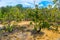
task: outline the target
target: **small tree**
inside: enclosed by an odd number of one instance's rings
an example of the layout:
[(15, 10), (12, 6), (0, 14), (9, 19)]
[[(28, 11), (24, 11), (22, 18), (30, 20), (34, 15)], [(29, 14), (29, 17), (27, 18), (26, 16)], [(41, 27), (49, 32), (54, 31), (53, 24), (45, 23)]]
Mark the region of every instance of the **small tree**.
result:
[(31, 18), (34, 23), (34, 30), (39, 33), (40, 32), (42, 28), (49, 28), (50, 26), (49, 22), (46, 20), (46, 16), (43, 12), (42, 10), (42, 13), (39, 13), (38, 5), (35, 5), (35, 8), (33, 12), (32, 13), (28, 13), (30, 18), (30, 20)]

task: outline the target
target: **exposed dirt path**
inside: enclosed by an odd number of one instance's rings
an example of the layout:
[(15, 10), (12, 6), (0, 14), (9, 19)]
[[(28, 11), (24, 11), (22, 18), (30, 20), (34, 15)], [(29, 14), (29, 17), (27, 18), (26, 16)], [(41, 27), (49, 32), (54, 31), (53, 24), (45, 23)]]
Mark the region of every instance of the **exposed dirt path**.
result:
[(23, 25), (29, 25), (31, 21), (23, 21), (21, 22), (20, 22), (17, 24), (22, 26)]

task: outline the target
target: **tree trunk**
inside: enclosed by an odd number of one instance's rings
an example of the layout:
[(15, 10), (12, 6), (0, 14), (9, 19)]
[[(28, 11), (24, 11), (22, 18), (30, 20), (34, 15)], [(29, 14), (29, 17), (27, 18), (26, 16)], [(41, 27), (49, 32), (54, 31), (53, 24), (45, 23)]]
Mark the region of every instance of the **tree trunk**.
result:
[(56, 28), (56, 31), (58, 31), (58, 25)]
[(41, 32), (41, 26), (38, 31), (37, 29), (37, 33)]

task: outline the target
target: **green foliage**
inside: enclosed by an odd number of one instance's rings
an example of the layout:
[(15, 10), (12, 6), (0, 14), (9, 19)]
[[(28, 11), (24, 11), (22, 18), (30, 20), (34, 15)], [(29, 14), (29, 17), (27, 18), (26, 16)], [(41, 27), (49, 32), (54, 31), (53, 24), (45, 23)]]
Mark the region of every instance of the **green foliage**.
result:
[(14, 28), (13, 26), (7, 25), (5, 31), (10, 32), (12, 32)]
[(53, 0), (54, 4), (55, 3), (59, 0)]
[(34, 23), (30, 22), (30, 26), (31, 25)]
[(50, 26), (51, 25), (47, 22), (43, 22), (42, 27), (43, 28), (49, 28)]

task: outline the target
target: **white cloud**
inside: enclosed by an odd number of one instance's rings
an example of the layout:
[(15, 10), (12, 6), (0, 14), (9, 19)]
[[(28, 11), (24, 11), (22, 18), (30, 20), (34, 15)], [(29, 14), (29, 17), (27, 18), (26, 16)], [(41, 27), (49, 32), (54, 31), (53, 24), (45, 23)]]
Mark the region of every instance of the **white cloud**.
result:
[[(25, 5), (23, 4), (28, 5), (26, 4), (30, 5), (31, 4), (32, 6), (34, 4), (34, 0), (22, 0), (21, 3), (21, 4)], [(36, 4), (38, 4), (43, 1), (47, 1), (51, 2), (53, 0), (36, 0)], [(43, 4), (40, 5), (43, 6)], [(29, 4), (29, 3), (30, 3), (30, 4)]]
[[(34, 2), (34, 0), (1, 0), (0, 3), (0, 8), (2, 6), (11, 5), (22, 4), (22, 5), (33, 6)], [(53, 1), (51, 0), (36, 0), (36, 4), (37, 4), (42, 1)], [(30, 3), (32, 4), (29, 4)], [(41, 5), (42, 7), (42, 4)]]
[(41, 6), (45, 6), (42, 4), (38, 5)]

